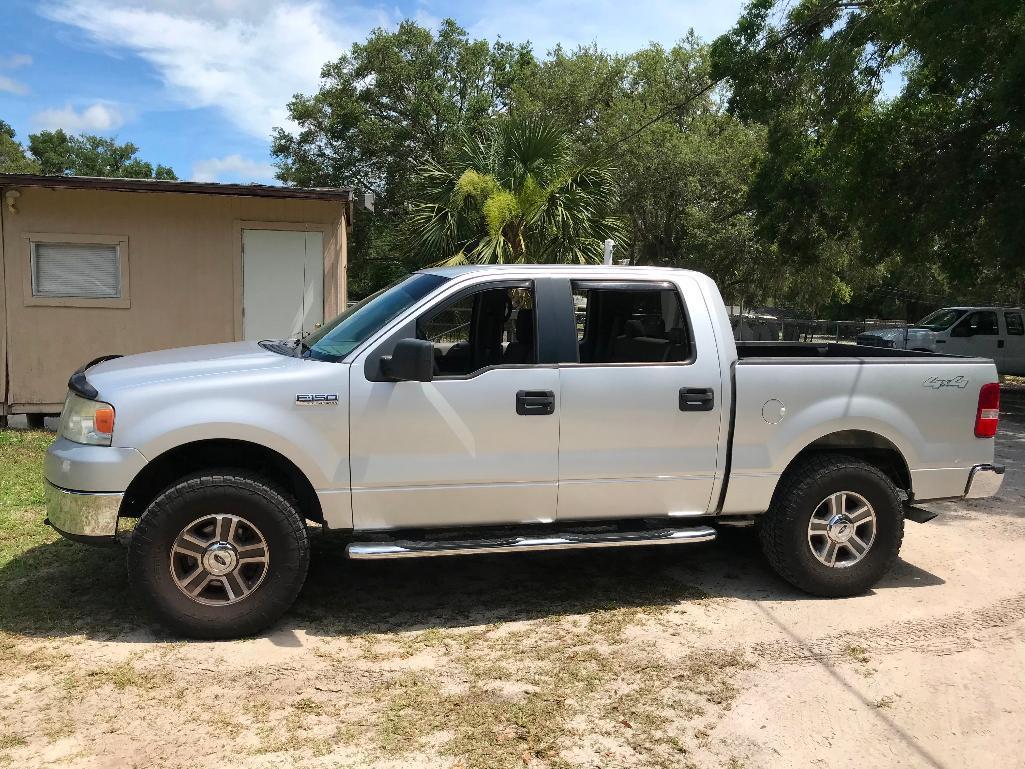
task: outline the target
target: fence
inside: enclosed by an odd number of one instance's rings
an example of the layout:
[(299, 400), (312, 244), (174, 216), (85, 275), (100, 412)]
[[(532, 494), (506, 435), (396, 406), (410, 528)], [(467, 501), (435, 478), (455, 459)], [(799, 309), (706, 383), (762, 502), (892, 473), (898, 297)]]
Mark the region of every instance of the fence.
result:
[(744, 314), (730, 316), (735, 339), (739, 341), (763, 341), (828, 342), (857, 344), (859, 335), (891, 330), (906, 331), (909, 325), (899, 321), (839, 321), (808, 319), (780, 319), (773, 316)]

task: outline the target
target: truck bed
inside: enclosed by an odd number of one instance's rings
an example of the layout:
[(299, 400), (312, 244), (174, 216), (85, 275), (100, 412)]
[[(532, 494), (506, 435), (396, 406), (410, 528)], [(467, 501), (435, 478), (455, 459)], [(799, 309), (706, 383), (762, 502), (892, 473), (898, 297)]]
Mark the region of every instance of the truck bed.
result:
[(936, 353), (861, 345), (835, 343), (799, 342), (763, 342), (750, 341), (736, 343), (738, 360), (751, 362), (764, 360), (779, 362), (779, 358), (807, 358), (890, 359), (898, 358), (905, 362), (945, 362), (976, 361), (980, 359)]
[(963, 496), (972, 466), (991, 461), (992, 444), (976, 437), (974, 431), (980, 387), (997, 379), (992, 361), (987, 359), (833, 343), (743, 342), (737, 344), (738, 360), (733, 370), (733, 406), (728, 485), (721, 510), (726, 513), (754, 513), (772, 496), (781, 473), (799, 452), (812, 444), (841, 452), (845, 446), (866, 446), (896, 451), (907, 465), (900, 470), (910, 477), (915, 497), (920, 500)]

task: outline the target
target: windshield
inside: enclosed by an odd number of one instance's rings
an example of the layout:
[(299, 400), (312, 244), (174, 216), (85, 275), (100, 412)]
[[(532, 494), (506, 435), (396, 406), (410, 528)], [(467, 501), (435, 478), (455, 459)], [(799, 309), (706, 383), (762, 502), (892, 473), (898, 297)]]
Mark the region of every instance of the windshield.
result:
[(445, 282), (447, 278), (427, 273), (417, 273), (401, 280), (361, 301), (330, 321), (323, 327), (303, 340), (303, 347), (308, 349), (309, 357), (319, 360), (337, 361), (342, 359), (386, 324)]
[(916, 327), (928, 329), (934, 331), (942, 331), (947, 329), (967, 313), (967, 310), (953, 309), (942, 309), (928, 315), (916, 324)]

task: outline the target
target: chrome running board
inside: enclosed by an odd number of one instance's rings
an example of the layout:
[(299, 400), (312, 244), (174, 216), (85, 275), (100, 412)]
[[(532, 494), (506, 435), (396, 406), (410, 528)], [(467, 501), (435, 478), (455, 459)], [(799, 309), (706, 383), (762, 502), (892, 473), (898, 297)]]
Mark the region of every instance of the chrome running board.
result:
[(517, 536), (501, 538), (469, 540), (421, 541), (402, 540), (373, 542), (355, 542), (348, 544), (346, 551), (348, 558), (361, 560), (518, 552), (657, 545), (709, 542), (716, 538), (716, 531), (710, 526), (625, 532), (577, 533), (563, 533), (546, 536)]

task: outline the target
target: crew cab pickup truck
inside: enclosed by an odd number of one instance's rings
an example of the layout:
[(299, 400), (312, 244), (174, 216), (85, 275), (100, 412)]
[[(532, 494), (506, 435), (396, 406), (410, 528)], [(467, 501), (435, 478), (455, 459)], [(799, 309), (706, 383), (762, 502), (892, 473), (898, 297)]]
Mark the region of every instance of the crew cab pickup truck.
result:
[(91, 542), (127, 541), (129, 577), (145, 603), (174, 631), (203, 638), (255, 634), (289, 609), (307, 577), (310, 522), (343, 534), (350, 559), (378, 559), (623, 546), (679, 546), (713, 540), (721, 526), (757, 523), (767, 560), (786, 581), (814, 595), (844, 596), (866, 591), (890, 569), (902, 542), (905, 518), (925, 520), (918, 501), (995, 495), (1004, 471), (993, 464), (1000, 394), (993, 360), (859, 346), (734, 342), (724, 304), (712, 279), (697, 273), (663, 268), (580, 266), (473, 266), (423, 270), (368, 298), (304, 339), (230, 343), (117, 357), (85, 366), (72, 376), (59, 431), (45, 461), (48, 522), (68, 538)]
[(1009, 307), (950, 307), (935, 311), (911, 327), (868, 330), (857, 337), (857, 344), (968, 356), (977, 356), (993, 359), (1000, 374), (1025, 375), (1025, 319), (1022, 309)]

